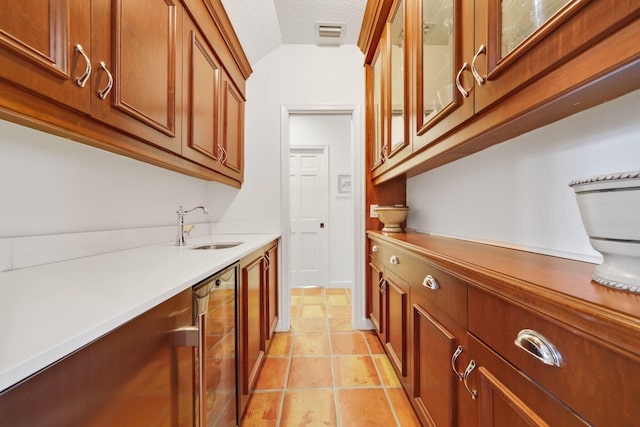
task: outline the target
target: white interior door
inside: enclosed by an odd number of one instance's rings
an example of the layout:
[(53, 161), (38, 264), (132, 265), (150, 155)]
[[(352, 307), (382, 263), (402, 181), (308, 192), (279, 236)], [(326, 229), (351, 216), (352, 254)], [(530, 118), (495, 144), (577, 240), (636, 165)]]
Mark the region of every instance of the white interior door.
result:
[(291, 287), (317, 286), (326, 287), (328, 274), (327, 234), (328, 202), (328, 174), (327, 147), (315, 148), (309, 148), (291, 147), (290, 152), (290, 213), (291, 235)]

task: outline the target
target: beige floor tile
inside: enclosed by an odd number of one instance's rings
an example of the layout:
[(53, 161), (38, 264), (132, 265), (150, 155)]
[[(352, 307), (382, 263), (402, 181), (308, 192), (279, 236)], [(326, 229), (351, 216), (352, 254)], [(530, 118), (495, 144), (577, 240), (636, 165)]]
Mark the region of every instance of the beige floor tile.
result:
[(349, 332), (354, 331), (351, 318), (329, 318), (328, 320), (329, 324), (329, 328), (330, 332)]
[(325, 292), (324, 288), (304, 288), (303, 296), (324, 296)]
[(421, 425), (407, 397), (402, 388), (387, 388), (386, 390), (395, 413), (398, 420), (398, 424), (402, 427), (420, 427)]
[[(285, 393), (281, 425), (286, 427), (323, 426), (336, 426), (336, 415), (333, 390), (292, 390)], [(350, 424), (342, 424), (346, 426)], [(355, 426), (355, 424), (350, 425)]]
[(324, 291), (327, 296), (332, 295), (347, 295), (347, 290), (343, 288), (328, 288)]
[(322, 305), (326, 304), (325, 297), (323, 296), (303, 296), (301, 297), (300, 298), (300, 305)]
[(293, 296), (292, 294), (291, 299), (291, 305), (292, 307), (296, 307), (300, 305), (301, 299), (303, 297), (299, 296)]
[(299, 318), (326, 318), (326, 305), (302, 305), (300, 307)]
[(291, 361), (291, 365), (287, 389), (294, 389), (329, 388), (333, 387), (333, 380), (331, 363), (331, 359), (328, 355), (323, 357), (293, 357)]
[(386, 354), (383, 347), (375, 332), (371, 331), (362, 332), (370, 348), (371, 354)]
[(333, 356), (333, 365), (335, 377), (335, 383), (337, 387), (379, 386), (381, 383), (375, 368), (372, 358), (369, 356)]
[(294, 337), (293, 348), (293, 356), (309, 356), (330, 355), (329, 339), (327, 334), (310, 334), (308, 335), (297, 335)]
[(303, 293), (304, 289), (302, 288), (291, 288), (291, 295), (294, 296), (301, 296)]
[(341, 426), (389, 427), (397, 425), (383, 389), (379, 388), (362, 388), (360, 389), (340, 389), (336, 391), (337, 395), (338, 410)]
[(369, 350), (363, 337), (360, 332), (356, 332), (352, 333), (341, 333), (331, 334), (330, 338), (332, 346), (332, 354), (337, 355), (346, 355), (369, 354)]
[(269, 390), (284, 389), (286, 384), (290, 359), (287, 357), (267, 357), (264, 361), (263, 366), (256, 381), (255, 390)]
[(313, 333), (311, 334), (327, 333), (328, 331), (327, 320), (324, 318), (315, 318), (313, 319), (299, 319), (295, 331), (296, 334), (306, 334)]
[(292, 345), (293, 339), (293, 335), (289, 333), (283, 333), (277, 332), (272, 339), (271, 345), (267, 353), (268, 356), (275, 357), (287, 357), (291, 355)]
[(345, 295), (329, 295), (325, 298), (327, 299), (327, 304), (330, 305), (349, 305), (350, 303), (349, 298)]
[(280, 391), (276, 392), (257, 392), (253, 393), (244, 414), (241, 424), (244, 427), (277, 427), (284, 392)]
[(374, 355), (373, 358), (377, 368), (380, 374), (383, 385), (390, 387), (397, 387), (402, 385), (390, 361), (386, 355)]
[(351, 305), (327, 305), (327, 316), (330, 318), (352, 318), (352, 309)]

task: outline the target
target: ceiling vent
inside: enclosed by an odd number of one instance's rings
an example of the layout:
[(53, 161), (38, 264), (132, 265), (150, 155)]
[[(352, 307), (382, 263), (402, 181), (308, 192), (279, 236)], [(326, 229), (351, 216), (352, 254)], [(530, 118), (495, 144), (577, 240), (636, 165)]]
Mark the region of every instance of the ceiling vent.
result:
[(318, 44), (323, 45), (339, 45), (343, 43), (345, 35), (346, 29), (346, 24), (324, 23), (316, 23), (315, 28), (316, 40)]

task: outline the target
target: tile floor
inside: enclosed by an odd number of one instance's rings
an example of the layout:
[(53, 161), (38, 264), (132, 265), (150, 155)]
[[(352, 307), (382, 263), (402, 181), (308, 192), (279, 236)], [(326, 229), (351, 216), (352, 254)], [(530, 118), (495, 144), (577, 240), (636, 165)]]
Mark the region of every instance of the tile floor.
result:
[(353, 330), (351, 324), (351, 290), (338, 289), (307, 288), (292, 290), (292, 331), (285, 333), (277, 333), (268, 352), (253, 394), (241, 423), (241, 427), (258, 426), (292, 427), (297, 426), (337, 426), (341, 427), (376, 426), (393, 426), (408, 427), (420, 425), (392, 367), (374, 332)]

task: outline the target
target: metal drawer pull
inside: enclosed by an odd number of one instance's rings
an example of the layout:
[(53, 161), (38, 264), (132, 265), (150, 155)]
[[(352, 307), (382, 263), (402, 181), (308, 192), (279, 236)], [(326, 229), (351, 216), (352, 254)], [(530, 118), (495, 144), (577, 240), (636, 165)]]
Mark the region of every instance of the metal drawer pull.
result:
[(463, 351), (463, 349), (462, 345), (459, 345), (453, 355), (451, 361), (451, 366), (455, 374), (456, 374), (460, 381), (463, 381), (463, 374), (457, 371), (456, 364), (457, 359)]
[(103, 69), (106, 73), (108, 77), (108, 82), (105, 88), (97, 92), (99, 96), (102, 100), (106, 99), (107, 96), (111, 90), (113, 86), (113, 77), (109, 70), (107, 69), (106, 64), (102, 61), (101, 60), (99, 64), (101, 69)]
[(378, 252), (379, 249), (377, 245), (374, 245), (371, 250), (373, 252)]
[(76, 81), (79, 87), (84, 88), (91, 74), (92, 70), (91, 62), (83, 48), (81, 44), (77, 44), (74, 49), (82, 56), (86, 63), (86, 67), (85, 71)]
[(432, 290), (436, 290), (440, 289), (440, 287), (437, 281), (433, 276), (429, 275), (427, 275), (424, 279), (422, 285)]
[(559, 367), (561, 366), (562, 359), (561, 355), (557, 350), (554, 345), (549, 342), (544, 336), (533, 330), (527, 329), (523, 329), (518, 334), (514, 343), (518, 347), (542, 362), (547, 365)]
[(463, 381), (464, 385), (467, 390), (471, 395), (472, 399), (476, 400), (477, 396), (477, 390), (472, 390), (469, 386), (467, 381), (468, 377), (471, 373), (476, 367), (476, 363), (475, 360), (471, 360), (468, 365), (463, 375)]
[(468, 65), (466, 61), (458, 72), (456, 76), (455, 83), (458, 90), (462, 96), (466, 98), (469, 97), (469, 91), (472, 89), (465, 89), (462, 85), (460, 81), (460, 78), (463, 72), (467, 69)]
[(391, 257), (389, 262), (394, 265), (398, 265), (400, 262), (397, 256), (396, 257), (395, 255)]
[(478, 50), (472, 59), (471, 68), (472, 73), (476, 80), (479, 85), (483, 85), (486, 81), (484, 77), (480, 75), (476, 68), (476, 61), (481, 54), (486, 53), (486, 48), (484, 45), (480, 45), (479, 49)]

